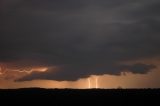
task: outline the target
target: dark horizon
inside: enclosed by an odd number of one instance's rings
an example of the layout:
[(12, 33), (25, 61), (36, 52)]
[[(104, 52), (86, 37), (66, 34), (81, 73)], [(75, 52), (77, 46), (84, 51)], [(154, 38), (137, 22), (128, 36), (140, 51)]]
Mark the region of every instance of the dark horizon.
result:
[[(84, 104), (89, 103), (90, 105), (93, 104), (95, 105), (95, 103), (100, 105), (101, 104), (105, 105), (103, 104), (110, 105), (108, 104), (127, 105), (140, 105), (142, 102), (143, 106), (145, 104), (150, 105), (147, 103), (151, 103), (152, 105), (157, 104), (155, 105), (159, 104), (160, 93), (160, 89), (107, 89), (109, 90), (103, 89), (58, 89), (46, 89), (32, 88), (28, 89), (24, 88), (26, 89), (9, 89), (11, 90), (3, 89), (5, 90), (0, 89), (0, 97), (2, 101), (2, 104), (4, 101), (2, 100), (8, 100), (13, 102), (11, 102), (12, 104), (19, 103), (25, 103), (27, 99), (27, 104), (29, 103), (33, 104), (34, 103), (45, 103), (56, 105), (64, 105), (71, 104), (69, 105), (78, 104), (76, 103), (85, 105)], [(8, 104), (8, 103), (9, 102), (5, 103)]]

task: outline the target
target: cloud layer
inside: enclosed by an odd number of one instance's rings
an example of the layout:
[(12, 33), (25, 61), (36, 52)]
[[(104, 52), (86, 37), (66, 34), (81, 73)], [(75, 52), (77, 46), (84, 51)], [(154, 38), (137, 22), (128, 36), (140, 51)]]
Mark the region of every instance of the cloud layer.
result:
[[(0, 33), (0, 61), (4, 63), (11, 63), (16, 64), (15, 67), (23, 67), (46, 66), (51, 67), (46, 73), (35, 73), (23, 79), (43, 79), (66, 80), (73, 80), (95, 74), (97, 75), (104, 74), (113, 74), (117, 75), (124, 70), (120, 69), (125, 66), (118, 64), (124, 61), (131, 61), (146, 58), (156, 57), (160, 55), (160, 48), (159, 50), (160, 40), (159, 32), (160, 24), (160, 1), (158, 0), (108, 0), (60, 0), (21, 0), (2, 0), (0, 11)], [(127, 68), (134, 73), (145, 73), (151, 70), (148, 65), (139, 65), (143, 68)], [(59, 67), (56, 72), (51, 68), (56, 66)], [(136, 67), (138, 65), (132, 65)]]

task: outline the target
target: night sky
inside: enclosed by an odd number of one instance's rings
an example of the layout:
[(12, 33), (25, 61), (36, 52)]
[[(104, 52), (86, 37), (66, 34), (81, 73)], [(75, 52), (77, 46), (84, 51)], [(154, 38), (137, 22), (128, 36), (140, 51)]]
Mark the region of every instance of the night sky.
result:
[(90, 87), (95, 87), (95, 80), (98, 79), (98, 87), (103, 88), (115, 88), (119, 87), (130, 88), (159, 88), (160, 86), (159, 80), (160, 76), (160, 0), (1, 0), (0, 3), (0, 88), (38, 87), (51, 88), (88, 88), (88, 80), (90, 80)]

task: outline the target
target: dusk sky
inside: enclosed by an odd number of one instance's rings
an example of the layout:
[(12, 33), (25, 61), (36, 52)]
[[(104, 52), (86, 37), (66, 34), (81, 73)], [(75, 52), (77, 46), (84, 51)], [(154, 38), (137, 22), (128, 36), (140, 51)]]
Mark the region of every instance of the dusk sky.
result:
[(19, 88), (32, 87), (55, 88), (115, 88), (119, 87), (126, 88), (160, 88), (160, 11), (160, 0), (1, 0), (0, 3), (0, 88)]

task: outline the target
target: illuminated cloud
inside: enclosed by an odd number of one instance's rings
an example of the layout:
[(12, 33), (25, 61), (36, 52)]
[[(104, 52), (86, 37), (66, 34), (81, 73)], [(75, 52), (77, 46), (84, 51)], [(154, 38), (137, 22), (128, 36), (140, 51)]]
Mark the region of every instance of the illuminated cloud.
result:
[(34, 72), (40, 72), (40, 73), (44, 72), (48, 70), (47, 68), (32, 68), (34, 69), (26, 70), (17, 70), (20, 72), (24, 72), (28, 74), (30, 74)]
[(28, 69), (23, 68), (25, 69), (16, 69), (12, 67), (4, 67), (3, 65), (3, 69), (0, 65), (0, 74), (2, 79), (9, 80), (16, 80), (22, 78), (35, 72), (37, 72), (42, 73), (47, 71), (49, 69), (46, 67), (36, 67)]
[[(121, 75), (122, 72), (131, 72), (135, 74), (145, 74), (151, 71), (151, 70), (156, 68), (156, 66), (154, 65), (148, 65), (140, 63), (136, 63), (138, 64), (128, 65), (123, 65), (115, 66), (117, 65), (109, 66), (102, 66), (98, 67), (90, 66), (92, 67), (88, 69), (79, 67), (79, 71), (78, 69), (77, 71), (78, 68), (72, 69), (72, 67), (69, 67), (68, 70), (66, 66), (64, 69), (63, 69), (56, 72), (51, 70), (49, 71), (47, 71), (43, 73), (35, 72), (20, 79), (17, 80), (21, 81), (30, 80), (38, 79), (42, 79), (57, 80), (62, 81), (67, 80), (72, 81), (77, 80), (81, 78), (86, 78), (90, 76), (91, 75), (102, 75), (106, 74), (115, 75)], [(85, 69), (87, 70), (82, 70)]]
[[(20, 78), (20, 80), (42, 79), (67, 80), (76, 80), (83, 77), (87, 77), (91, 75), (101, 75), (105, 74), (120, 75), (124, 66), (129, 71), (133, 73), (145, 74), (153, 69), (155, 66), (151, 64), (140, 63), (127, 66), (121, 63), (125, 61), (134, 61), (140, 59), (146, 59), (160, 56), (160, 48), (159, 50), (160, 40), (159, 32), (160, 24), (160, 16), (159, 12), (160, 8), (160, 0), (133, 0), (135, 1), (127, 0), (60, 0), (39, 0), (37, 3), (37, 0), (2, 0), (3, 2), (0, 7), (0, 62), (5, 64), (9, 63), (13, 64), (19, 71), (19, 69), (25, 73), (33, 73), (28, 76), (25, 75), (24, 78)], [(58, 67), (58, 69), (51, 68), (42, 73), (34, 70), (23, 70), (27, 67), (37, 67), (35, 66), (52, 67)], [(14, 71), (10, 69), (10, 73), (14, 73)]]

